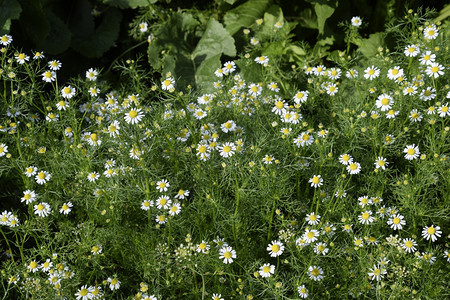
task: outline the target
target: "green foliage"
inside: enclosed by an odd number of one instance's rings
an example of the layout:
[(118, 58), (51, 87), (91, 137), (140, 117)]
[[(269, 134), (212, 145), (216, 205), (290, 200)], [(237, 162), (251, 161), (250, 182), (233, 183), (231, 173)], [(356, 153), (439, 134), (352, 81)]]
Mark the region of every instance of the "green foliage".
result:
[(16, 0), (0, 0), (0, 34), (3, 34), (8, 32), (10, 28), (12, 18), (13, 19), (18, 19), (22, 10), (20, 3)]
[(135, 9), (139, 7), (146, 7), (159, 1), (157, 0), (101, 0), (103, 3), (109, 5), (124, 9), (130, 8)]
[(248, 27), (253, 24), (255, 20), (263, 16), (272, 1), (270, 0), (248, 0), (242, 4), (226, 12), (224, 16), (224, 23), (229, 33), (233, 36), (239, 30), (243, 27)]
[[(211, 87), (211, 79), (210, 73), (220, 67), (220, 57), (223, 55), (234, 57), (236, 54), (233, 37), (226, 31), (222, 24), (211, 17), (205, 27), (190, 14), (182, 13), (174, 13), (166, 23), (160, 25), (159, 30), (155, 33), (156, 39), (149, 44), (148, 52), (150, 64), (156, 69), (164, 73), (171, 72), (174, 77), (180, 79), (179, 83), (181, 88), (190, 84), (206, 87)], [(197, 38), (201, 32), (201, 39)]]

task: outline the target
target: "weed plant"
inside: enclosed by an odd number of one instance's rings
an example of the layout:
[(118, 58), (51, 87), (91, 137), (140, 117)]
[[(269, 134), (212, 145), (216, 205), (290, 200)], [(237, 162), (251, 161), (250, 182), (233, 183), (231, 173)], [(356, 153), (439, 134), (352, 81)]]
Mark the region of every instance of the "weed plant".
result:
[[(394, 49), (376, 48), (376, 55), (365, 57), (348, 47), (331, 62), (315, 59), (311, 49), (304, 66), (292, 65), (281, 55), (262, 55), (260, 45), (277, 41), (285, 23), (278, 21), (270, 34), (258, 32), (259, 19), (253, 28), (258, 44), (247, 34), (248, 45), (238, 59), (226, 62), (210, 76), (215, 80), (214, 86), (204, 90), (177, 85), (178, 79), (168, 72), (159, 80), (145, 69), (142, 59), (126, 60), (115, 65), (114, 70), (121, 75), (121, 83), (114, 86), (102, 77), (102, 70), (88, 69), (85, 79), (78, 77), (64, 83), (57, 81), (61, 64), (40, 52), (24, 53), (15, 48), (10, 35), (0, 37), (1, 112), (0, 127), (0, 174), (6, 182), (14, 182), (20, 190), (3, 189), (11, 204), (0, 211), (2, 299), (350, 299), (444, 299), (449, 297), (449, 261), (448, 230), (450, 210), (449, 141), (448, 24), (434, 23), (409, 12), (404, 19), (389, 27), (389, 33), (398, 37)], [(363, 20), (354, 18), (344, 25), (350, 44)], [(251, 81), (258, 74), (261, 81)]]

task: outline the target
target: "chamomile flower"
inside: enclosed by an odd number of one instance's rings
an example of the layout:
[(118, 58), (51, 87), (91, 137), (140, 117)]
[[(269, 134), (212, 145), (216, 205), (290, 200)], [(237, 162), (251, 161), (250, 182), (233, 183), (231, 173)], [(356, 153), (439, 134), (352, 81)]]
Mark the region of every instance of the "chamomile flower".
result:
[(223, 299), (221, 294), (213, 293), (212, 298), (212, 300), (224, 300), (224, 297)]
[(35, 201), (37, 196), (35, 192), (31, 190), (27, 190), (22, 193), (25, 195), (21, 198), (21, 202), (25, 202), (27, 205)]
[(309, 91), (298, 91), (293, 98), (294, 102), (297, 104), (303, 103), (307, 101), (309, 95)]
[(262, 91), (262, 87), (258, 84), (253, 84), (255, 83), (251, 84), (250, 84), (248, 88), (248, 94), (254, 97), (261, 95)]
[(410, 145), (407, 145), (403, 151), (404, 154), (405, 152), (405, 159), (410, 160), (412, 160), (418, 158), (420, 154), (419, 147), (414, 144)]
[(409, 45), (404, 48), (404, 52), (405, 56), (410, 57), (414, 57), (418, 55), (420, 51), (418, 46), (411, 44), (413, 45)]
[(313, 71), (314, 75), (319, 76), (324, 75), (326, 70), (326, 67), (324, 65), (320, 65), (316, 67), (314, 67), (312, 71)]
[(289, 107), (289, 105), (283, 100), (279, 98), (278, 97), (275, 101), (275, 106), (272, 107), (272, 112), (273, 112), (278, 115), (283, 115), (283, 114)]
[(360, 17), (359, 16), (356, 16), (352, 17), (351, 21), (351, 25), (355, 27), (360, 27), (362, 23), (362, 21)]
[(63, 204), (60, 209), (59, 212), (62, 214), (66, 215), (70, 213), (72, 209), (73, 205), (70, 201), (66, 203), (63, 203)]
[(8, 46), (11, 42), (12, 44), (13, 39), (11, 35), (8, 35), (6, 34), (0, 37), (0, 44), (4, 46)]
[(386, 270), (378, 265), (374, 265), (373, 268), (369, 269), (369, 273), (368, 274), (371, 280), (375, 280), (376, 278), (376, 281), (380, 281), (384, 276), (386, 274)]
[(171, 206), (172, 202), (169, 196), (164, 195), (162, 196), (161, 196), (156, 200), (155, 205), (156, 205), (158, 209), (167, 209)]
[(226, 133), (236, 131), (237, 126), (235, 122), (233, 120), (229, 120), (226, 122), (221, 124), (221, 130)]
[(423, 118), (421, 113), (416, 109), (415, 109), (411, 110), (411, 111), (409, 115), (409, 118), (411, 122), (420, 122), (422, 119)]
[(425, 38), (430, 40), (435, 39), (437, 38), (439, 30), (438, 29), (436, 26), (436, 25), (433, 24), (428, 26), (423, 30), (423, 33)]
[(441, 105), (438, 109), (438, 113), (440, 117), (443, 117), (450, 116), (450, 113), (448, 101), (447, 103)]
[(393, 107), (391, 106), (395, 103), (394, 102), (391, 96), (387, 94), (382, 94), (377, 98), (376, 102), (376, 106), (382, 111), (387, 111)]
[(97, 80), (98, 72), (98, 71), (92, 68), (91, 68), (87, 71), (86, 72), (86, 79), (89, 81), (95, 81)]
[(185, 199), (188, 195), (189, 197), (190, 192), (191, 191), (187, 190), (180, 189), (175, 197), (177, 199), (181, 199), (179, 200)]
[(117, 290), (121, 287), (120, 286), (121, 282), (116, 278), (115, 277), (113, 278), (109, 277), (107, 280), (107, 281), (109, 284), (109, 286), (112, 291)]
[(327, 244), (320, 242), (314, 246), (314, 253), (319, 254), (326, 255), (328, 253), (329, 249), (328, 247), (327, 249)]
[(428, 101), (434, 99), (436, 96), (436, 90), (434, 88), (428, 87), (426, 89), (422, 90), (419, 96), (423, 101)]
[(320, 234), (318, 230), (312, 229), (311, 230), (307, 228), (305, 231), (305, 232), (302, 237), (308, 244), (315, 242), (318, 238)]
[(89, 182), (94, 182), (100, 177), (99, 173), (95, 172), (92, 172), (88, 174), (87, 178)]
[(422, 231), (422, 237), (427, 240), (429, 240), (431, 237), (431, 241), (434, 242), (436, 241), (438, 237), (441, 237), (442, 231), (441, 231), (439, 226), (438, 226), (431, 225), (431, 226), (427, 227), (429, 226), (424, 227)]
[(254, 59), (256, 60), (253, 60), (259, 64), (265, 65), (266, 64), (269, 62), (269, 58), (266, 56), (260, 56)]
[(389, 163), (390, 162), (387, 162), (385, 158), (380, 156), (378, 157), (377, 158), (374, 163), (376, 169), (382, 168), (380, 169), (385, 170)]
[(394, 80), (404, 75), (404, 72), (402, 68), (398, 66), (396, 66), (388, 70), (387, 76), (390, 80)]
[(419, 60), (420, 64), (425, 65), (430, 65), (435, 62), (436, 55), (434, 54), (430, 51), (426, 51), (426, 52), (422, 54)]
[(357, 78), (358, 76), (358, 71), (354, 69), (351, 69), (346, 72), (346, 77), (349, 79)]
[(298, 146), (296, 147), (302, 147), (311, 145), (314, 141), (314, 135), (307, 131), (306, 132), (302, 132), (298, 137), (294, 139), (294, 144)]
[[(36, 175), (38, 169), (36, 169), (38, 168), (34, 166), (30, 166), (28, 167), (27, 167), (24, 173), (27, 177), (31, 177), (35, 175)], [(0, 157), (2, 156), (0, 152)], [(1, 144), (0, 146), (1, 148)]]
[(220, 155), (225, 158), (227, 158), (233, 156), (236, 150), (236, 148), (235, 144), (230, 142), (226, 142), (221, 146), (218, 147)]
[(60, 69), (62, 65), (59, 60), (53, 60), (49, 62), (48, 61), (48, 65), (51, 70), (56, 71)]
[(222, 69), (224, 74), (227, 75), (233, 73), (236, 69), (236, 64), (232, 61), (229, 61), (225, 62), (223, 67)]
[(49, 172), (45, 171), (41, 171), (36, 174), (35, 179), (38, 184), (44, 184), (50, 180), (51, 176), (51, 174)]
[(417, 87), (414, 85), (410, 85), (406, 86), (403, 90), (403, 95), (407, 95), (411, 96), (417, 94)]
[(148, 211), (150, 208), (154, 206), (154, 202), (150, 200), (144, 200), (141, 204), (141, 209), (145, 211)]
[(174, 89), (175, 82), (174, 78), (170, 77), (168, 77), (163, 81), (161, 82), (161, 86), (163, 90), (170, 91), (173, 89)]
[(218, 68), (214, 73), (217, 77), (222, 78), (224, 74), (223, 70), (222, 68)]
[(49, 122), (57, 122), (59, 119), (58, 115), (54, 113), (51, 112), (46, 115), (46, 120)]
[(70, 86), (66, 86), (61, 89), (61, 93), (62, 97), (66, 99), (70, 99), (75, 96), (76, 92), (76, 89), (72, 87), (69, 85)]
[(297, 290), (298, 290), (299, 297), (303, 298), (307, 298), (309, 294), (307, 293), (309, 292), (307, 288), (306, 289), (305, 285), (300, 285), (302, 286), (298, 286)]
[(277, 83), (273, 82), (272, 82), (268, 84), (267, 87), (270, 90), (275, 92), (279, 92), (280, 90), (280, 88), (279, 88)]
[(335, 83), (329, 83), (326, 88), (326, 93), (331, 96), (337, 95), (335, 94), (337, 93), (339, 89)]
[(174, 203), (173, 203), (169, 210), (169, 215), (173, 216), (178, 215), (181, 211), (181, 204), (176, 202)]
[(200, 160), (205, 161), (209, 159), (210, 157), (210, 153), (211, 149), (207, 143), (199, 143), (196, 149), (197, 151), (196, 155)]
[(56, 80), (56, 73), (53, 71), (49, 70), (42, 73), (42, 80), (45, 82), (52, 82)]
[(202, 242), (201, 243), (197, 245), (196, 251), (200, 253), (200, 252), (205, 254), (209, 252), (210, 246), (206, 241), (202, 240)]
[(320, 220), (321, 216), (319, 215), (317, 215), (313, 212), (312, 212), (305, 217), (305, 221), (310, 225), (316, 225), (320, 223)]
[(275, 271), (275, 266), (268, 263), (260, 267), (259, 273), (261, 277), (266, 278), (270, 277)]
[(387, 224), (390, 225), (391, 228), (395, 230), (399, 230), (403, 228), (404, 225), (406, 225), (406, 221), (404, 220), (404, 216), (403, 216), (399, 214), (394, 214), (388, 219)]
[(131, 110), (126, 113), (125, 114), (124, 118), (127, 123), (130, 124), (136, 124), (140, 122), (144, 116), (144, 113), (143, 113), (141, 108), (132, 108)]
[(107, 132), (109, 133), (110, 137), (114, 137), (119, 136), (120, 132), (119, 131), (121, 127), (120, 126), (120, 122), (116, 120), (113, 121), (113, 122), (109, 124), (107, 128)]
[(47, 217), (51, 212), (51, 208), (49, 204), (45, 202), (42, 202), (34, 206), (34, 213), (39, 216), (42, 217)]
[(417, 245), (416, 241), (414, 239), (408, 238), (406, 238), (402, 240), (402, 244), (401, 245), (404, 250), (408, 253), (414, 252), (418, 249), (415, 248)]
[(265, 156), (262, 160), (264, 164), (272, 164), (275, 159), (274, 157), (269, 155), (265, 155)]
[(267, 247), (266, 249), (271, 257), (276, 257), (280, 256), (283, 252), (285, 247), (282, 242), (278, 241), (272, 241)]
[(361, 165), (357, 162), (353, 162), (349, 164), (348, 164), (346, 168), (349, 173), (352, 174), (356, 174), (360, 173), (361, 169)]
[(363, 208), (367, 205), (373, 204), (372, 203), (372, 202), (370, 198), (366, 195), (367, 196), (362, 196), (358, 198), (358, 202), (361, 207)]
[(340, 78), (341, 76), (341, 69), (337, 68), (333, 68), (329, 69), (328, 73), (328, 77), (333, 80), (336, 80)]
[(311, 187), (317, 188), (323, 185), (323, 177), (322, 179), (321, 175), (313, 175), (313, 177), (309, 179), (309, 181), (307, 182), (311, 183)]
[(359, 214), (358, 219), (360, 223), (365, 225), (370, 224), (374, 221), (374, 217), (372, 215), (372, 211), (364, 211), (360, 216)]
[(156, 184), (156, 189), (160, 192), (164, 192), (168, 191), (169, 186), (170, 188), (170, 182), (169, 184), (168, 180), (164, 179), (159, 181)]
[(139, 31), (144, 33), (145, 32), (148, 30), (148, 23), (144, 22), (143, 22), (139, 24)]
[(60, 110), (65, 110), (69, 107), (69, 103), (67, 101), (61, 100), (57, 102), (56, 105), (57, 110), (62, 111)]
[(444, 75), (444, 71), (442, 70), (446, 69), (441, 65), (438, 63), (430, 63), (425, 71), (426, 74), (430, 77), (438, 78), (440, 76)]
[(223, 246), (219, 251), (219, 259), (223, 259), (223, 263), (225, 264), (229, 264), (233, 262), (233, 259), (236, 259), (237, 255), (236, 256), (236, 251), (229, 246)]
[(366, 79), (372, 80), (376, 78), (380, 75), (380, 69), (372, 65), (372, 66), (365, 69), (364, 72), (365, 73), (364, 76)]
[(324, 273), (321, 267), (315, 266), (311, 266), (308, 268), (308, 272), (309, 278), (315, 281), (321, 281), (324, 277), (323, 275)]

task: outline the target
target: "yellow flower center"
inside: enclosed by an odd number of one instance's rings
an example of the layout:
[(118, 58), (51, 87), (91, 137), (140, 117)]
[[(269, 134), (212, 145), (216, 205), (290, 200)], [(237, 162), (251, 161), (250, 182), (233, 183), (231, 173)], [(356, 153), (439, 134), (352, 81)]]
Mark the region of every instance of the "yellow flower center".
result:
[(304, 134), (302, 137), (303, 141), (308, 141), (310, 137), (309, 134)]
[(37, 262), (33, 261), (32, 261), (29, 266), (30, 266), (31, 269), (33, 269), (37, 268)]
[(439, 71), (439, 67), (435, 66), (434, 67), (433, 66), (431, 70), (433, 73), (437, 73)]
[(165, 220), (165, 216), (164, 215), (160, 215), (159, 217), (158, 215), (158, 219), (161, 223), (162, 222)]
[(381, 101), (381, 104), (384, 105), (388, 105), (389, 103), (389, 99), (385, 98), (384, 97)]
[(277, 252), (280, 250), (280, 246), (276, 244), (273, 244), (271, 248), (272, 252), (276, 253)]
[(93, 141), (98, 141), (98, 137), (97, 134), (93, 133), (92, 135), (91, 133), (90, 139)]
[(264, 274), (265, 273), (269, 273), (270, 271), (270, 266), (264, 266), (263, 269)]
[(200, 243), (199, 246), (200, 249), (202, 250), (206, 249), (207, 246), (206, 243)]
[(433, 30), (429, 30), (428, 33), (429, 36), (433, 36), (435, 33), (435, 31)]
[(135, 110), (131, 110), (129, 113), (129, 117), (132, 118), (136, 118), (138, 114), (139, 113)]
[(392, 70), (392, 75), (397, 75), (399, 72), (399, 70), (395, 69)]
[(312, 183), (317, 184), (319, 183), (320, 179), (320, 178), (316, 176), (312, 178)]
[(385, 165), (385, 161), (381, 160), (378, 160), (378, 165), (380, 166), (384, 166)]
[(365, 220), (369, 219), (370, 215), (370, 214), (366, 212), (362, 214), (362, 218)]
[(352, 170), (356, 170), (357, 169), (357, 165), (355, 163), (351, 163), (353, 164), (350, 164), (349, 168)]
[(279, 100), (276, 104), (276, 108), (278, 109), (282, 109), (284, 107), (284, 103), (280, 101)]
[(411, 241), (406, 241), (405, 244), (405, 246), (409, 248), (413, 247), (413, 242)]
[(372, 69), (368, 71), (369, 76), (370, 75), (372, 75), (376, 72)]
[(415, 154), (415, 150), (413, 148), (409, 148), (411, 149), (408, 149), (407, 154), (410, 155), (414, 155)]
[(322, 252), (324, 251), (325, 247), (323, 245), (319, 245), (318, 248), (319, 251)]
[(225, 146), (224, 148), (223, 146), (223, 150), (226, 154), (227, 153), (231, 151), (231, 147), (229, 146)]
[(224, 253), (224, 257), (228, 259), (232, 257), (232, 256), (231, 252), (227, 251)]
[(171, 85), (171, 81), (168, 79), (166, 79), (163, 83), (163, 85), (167, 87)]
[(318, 276), (320, 273), (318, 269), (316, 268), (314, 268), (311, 272), (312, 275), (314, 276)]
[(38, 178), (41, 179), (41, 180), (45, 178), (45, 173), (44, 172), (40, 172), (38, 175)]
[(399, 224), (400, 223), (400, 219), (397, 217), (396, 216), (393, 220), (394, 225), (395, 224)]
[(160, 204), (163, 205), (164, 205), (168, 202), (167, 201), (165, 198), (161, 198), (160, 200)]
[(431, 235), (434, 235), (436, 231), (434, 227), (430, 227), (427, 229), (427, 233)]
[(69, 87), (65, 87), (63, 90), (64, 94), (70, 94), (71, 93), (71, 89)]
[(315, 235), (315, 233), (310, 231), (309, 233), (308, 231), (307, 237), (310, 239), (314, 237)]

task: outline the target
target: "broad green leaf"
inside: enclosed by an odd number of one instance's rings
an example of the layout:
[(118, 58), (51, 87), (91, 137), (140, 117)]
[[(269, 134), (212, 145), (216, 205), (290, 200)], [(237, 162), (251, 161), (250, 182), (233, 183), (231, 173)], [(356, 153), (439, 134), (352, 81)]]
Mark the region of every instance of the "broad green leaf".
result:
[(299, 15), (299, 22), (302, 27), (314, 29), (318, 29), (318, 25), (317, 16), (313, 11), (311, 8), (307, 8), (303, 10), (302, 10)]
[(71, 33), (63, 21), (50, 11), (47, 11), (47, 20), (50, 26), (50, 31), (46, 39), (37, 44), (37, 48), (42, 50), (50, 54), (59, 54), (63, 52), (69, 48), (71, 40)]
[(232, 5), (239, 0), (224, 0), (225, 2)]
[(329, 1), (325, 3), (315, 3), (314, 5), (314, 9), (316, 13), (317, 17), (318, 26), (319, 34), (324, 34), (325, 21), (333, 14), (339, 2), (335, 1)]
[(120, 22), (122, 18), (122, 12), (114, 8), (110, 8), (101, 15), (103, 16), (100, 25), (95, 30), (95, 31), (85, 36), (74, 36), (72, 42), (72, 48), (85, 56), (93, 58), (98, 58), (104, 53), (112, 47), (119, 34), (120, 28)]
[(378, 52), (378, 48), (384, 45), (384, 40), (385, 34), (381, 32), (377, 32), (379, 33), (370, 34), (368, 39), (359, 39), (355, 41), (355, 44), (359, 47), (358, 49), (363, 55), (367, 57), (371, 57), (377, 54)]
[(197, 68), (195, 74), (195, 80), (198, 86), (203, 90), (211, 93), (214, 89), (214, 83), (217, 79), (214, 73), (217, 69), (221, 67), (221, 62), (220, 60), (221, 54), (215, 54), (217, 55), (211, 56), (203, 61)]
[(264, 15), (263, 29), (262, 30), (263, 34), (269, 36), (273, 35), (274, 29), (275, 29), (274, 25), (278, 22), (283, 22), (284, 19), (282, 9), (277, 5), (272, 5), (267, 11)]
[(85, 37), (90, 35), (95, 32), (95, 27), (94, 18), (91, 13), (93, 7), (91, 3), (87, 0), (79, 0), (76, 5), (73, 9), (71, 13), (71, 17), (68, 25), (70, 29), (74, 36), (81, 36)]
[(290, 44), (287, 49), (288, 51), (289, 53), (289, 51), (296, 55), (297, 55), (301, 56), (306, 55), (306, 51), (302, 48), (296, 45)]
[(224, 17), (224, 23), (227, 31), (232, 35), (239, 31), (242, 27), (248, 27), (254, 23), (259, 18), (263, 16), (266, 10), (272, 2), (271, 0), (248, 0), (248, 1), (227, 12)]
[(50, 26), (43, 9), (41, 1), (31, 0), (20, 0), (21, 5), (23, 9), (20, 18), (19, 24), (22, 29), (27, 35), (27, 36), (33, 40), (34, 44), (37, 44), (44, 40), (48, 35), (50, 31)]
[(112, 6), (117, 7), (123, 9), (131, 8), (134, 9), (140, 7), (146, 7), (157, 2), (157, 0), (102, 0), (103, 3)]
[(204, 56), (204, 60), (212, 56), (222, 53), (228, 56), (232, 56), (232, 57), (236, 55), (236, 50), (233, 38), (228, 31), (226, 31), (222, 24), (215, 20), (216, 19), (211, 18), (208, 22), (206, 29), (204, 33), (192, 54), (196, 59)]
[(0, 27), (1, 33), (4, 33), (9, 32), (11, 21), (11, 19), (18, 19), (22, 11), (22, 9), (20, 3), (16, 0), (0, 0)]
[(238, 59), (240, 60), (235, 60), (236, 65), (238, 66), (245, 81), (248, 82), (255, 82), (253, 83), (262, 82), (263, 80), (263, 74), (262, 70), (263, 66), (256, 64), (253, 60), (243, 59)]
[(268, 46), (262, 51), (262, 55), (272, 56), (276, 56), (285, 54), (286, 47), (285, 49), (286, 42), (284, 41), (275, 41), (273, 42), (268, 44)]

